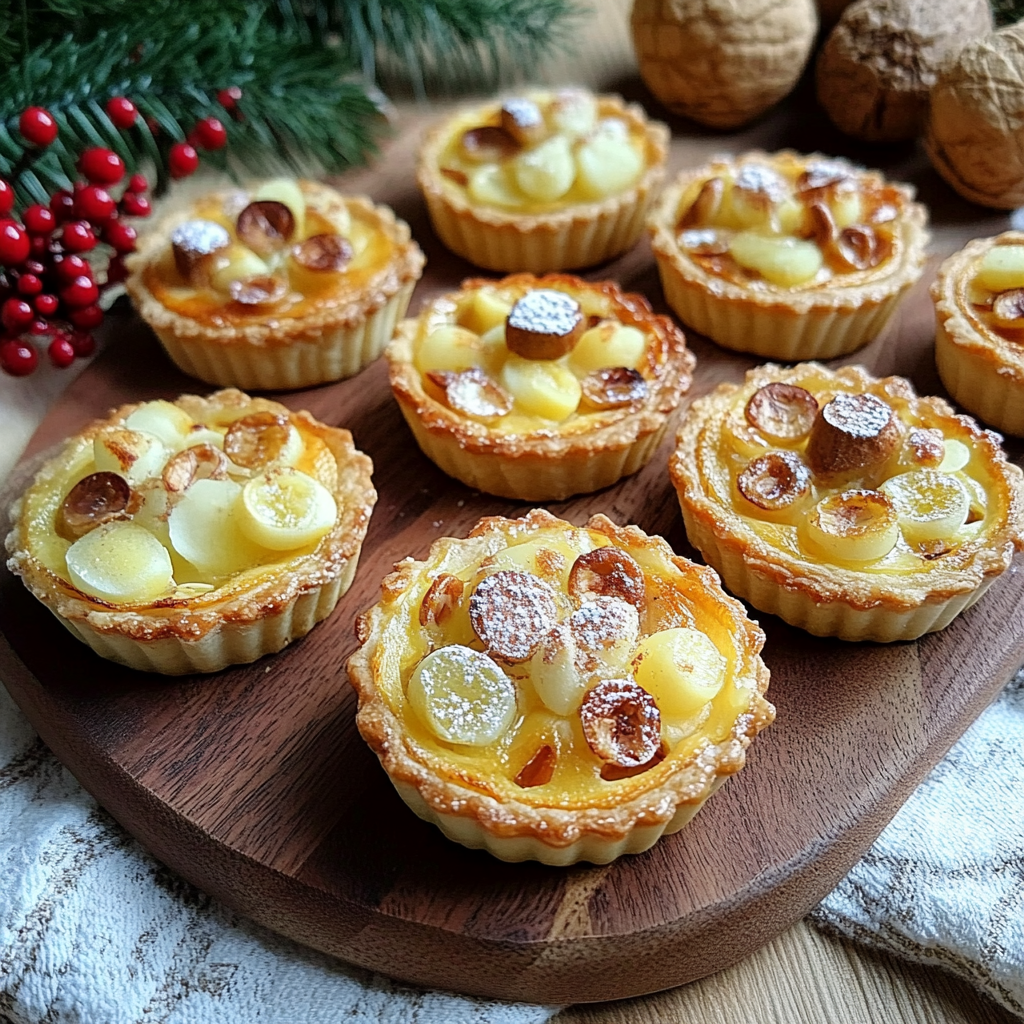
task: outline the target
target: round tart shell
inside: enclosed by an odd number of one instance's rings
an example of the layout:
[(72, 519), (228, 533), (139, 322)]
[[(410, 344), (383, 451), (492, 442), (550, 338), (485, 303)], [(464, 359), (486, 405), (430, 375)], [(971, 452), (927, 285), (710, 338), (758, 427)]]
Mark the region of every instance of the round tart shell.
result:
[[(728, 589), (755, 607), (816, 635), (884, 642), (910, 640), (945, 627), (954, 617), (974, 603), (1011, 562), (1014, 552), (1024, 547), (1024, 475), (1005, 459), (999, 436), (982, 429), (969, 417), (959, 416), (941, 398), (916, 398), (909, 382), (895, 376), (878, 381), (859, 367), (845, 367), (835, 373), (813, 362), (788, 369), (770, 364), (749, 371), (743, 387), (726, 383), (692, 405), (681, 427), (668, 469), (679, 498), (687, 537), (719, 573)], [(797, 558), (764, 540), (734, 508), (712, 495), (706, 466), (717, 462), (718, 436), (728, 414), (762, 386), (777, 381), (800, 385), (810, 373), (856, 392), (879, 391), (898, 410), (901, 404), (921, 412), (927, 423), (968, 444), (984, 461), (996, 484), (988, 499), (998, 506), (997, 522), (979, 539), (962, 544), (959, 550), (922, 567), (919, 572), (864, 572), (827, 563), (808, 555)]]
[(301, 554), (270, 569), (257, 569), (238, 574), (208, 593), (186, 599), (169, 597), (154, 602), (112, 605), (85, 594), (49, 568), (33, 553), (24, 500), (33, 490), (47, 489), (104, 427), (124, 421), (140, 404), (124, 405), (65, 442), (62, 451), (42, 465), (29, 490), (10, 509), (13, 527), (7, 537), (8, 566), (69, 630), (101, 656), (135, 669), (171, 675), (218, 671), (231, 664), (247, 663), (277, 651), (307, 632), (332, 611), (353, 580), (363, 540), (377, 496), (371, 483), (372, 461), (354, 448), (350, 432), (324, 425), (305, 412), (291, 412), (279, 404), (231, 389), (213, 393), (208, 399), (185, 394), (174, 402), (196, 420), (237, 409), (239, 416), (261, 411), (287, 414), (300, 432), (322, 439), (337, 463), (337, 483), (332, 492), (339, 510), (339, 519), (311, 553)]
[[(664, 190), (647, 223), (667, 303), (685, 323), (725, 348), (785, 361), (833, 358), (856, 350), (880, 334), (905, 291), (920, 278), (925, 260), (927, 211), (913, 200), (913, 188), (886, 182), (904, 198), (900, 221), (900, 250), (897, 256), (867, 271), (840, 276), (822, 285), (787, 288), (762, 282), (759, 288), (748, 287), (708, 272), (685, 253), (676, 242), (680, 201), (692, 183), (714, 176), (713, 168), (707, 166), (682, 173)], [(787, 150), (774, 155), (751, 151), (736, 163), (789, 161), (844, 163), (818, 154), (803, 156)], [(875, 186), (885, 183), (878, 173), (847, 166), (858, 178)]]
[[(504, 434), (456, 412), (426, 392), (413, 357), (422, 320), (402, 320), (386, 353), (391, 386), (404, 416), (421, 450), (447, 474), (485, 493), (531, 501), (562, 500), (572, 494), (595, 492), (639, 470), (654, 454), (683, 393), (690, 387), (695, 360), (685, 346), (685, 339), (669, 318), (655, 314), (643, 296), (624, 293), (613, 283), (590, 283), (568, 275), (550, 275), (540, 278), (521, 273), (498, 281), (471, 279), (463, 282), (463, 292), (489, 285), (497, 287), (561, 287), (574, 294), (593, 290), (608, 297), (622, 322), (637, 326), (648, 335), (647, 360), (653, 370), (646, 399), (638, 407), (612, 410), (589, 417), (592, 425), (583, 431), (547, 426), (528, 434)], [(459, 292), (444, 297), (454, 300)]]
[(186, 373), (212, 384), (264, 390), (296, 389), (353, 376), (379, 356), (390, 339), (396, 322), (404, 315), (426, 260), (407, 227), (387, 206), (376, 206), (366, 197), (344, 197), (329, 187), (310, 181), (300, 181), (302, 192), (326, 219), (344, 207), (377, 227), (396, 247), (393, 255), (348, 302), (330, 303), (328, 292), (324, 301), (300, 317), (275, 317), (272, 310), (248, 323), (218, 326), (193, 319), (164, 306), (146, 284), (144, 272), (150, 263), (160, 258), (176, 225), (188, 219), (191, 211), (177, 211), (146, 235), (128, 262), (130, 273), (125, 285), (141, 317), (147, 322), (175, 364)]
[(936, 311), (936, 365), (943, 384), (955, 401), (987, 424), (1007, 434), (1024, 437), (1024, 346), (1004, 338), (979, 320), (973, 313), (968, 295), (968, 287), (984, 254), (996, 246), (1005, 244), (1024, 245), (1024, 232), (1010, 231), (993, 238), (973, 240), (942, 263), (931, 289)]
[(536, 860), (559, 867), (581, 861), (606, 863), (625, 853), (643, 852), (662, 836), (682, 828), (725, 780), (744, 766), (746, 750), (756, 735), (774, 719), (774, 707), (764, 698), (770, 674), (759, 656), (765, 635), (747, 616), (741, 604), (723, 593), (714, 572), (676, 556), (661, 538), (649, 537), (635, 526), (619, 527), (602, 515), (592, 517), (585, 527), (603, 534), (622, 549), (632, 553), (645, 548), (658, 553), (678, 570), (678, 584), (701, 624), (701, 608), (728, 626), (737, 657), (735, 674), (725, 683), (746, 691), (750, 701), (722, 741), (704, 743), (694, 752), (671, 753), (658, 765), (641, 774), (609, 784), (609, 795), (586, 806), (566, 807), (527, 788), (518, 796), (499, 793), (483, 778), (466, 779), (458, 767), (418, 745), (402, 723), (407, 707), (394, 707), (384, 695), (382, 680), (388, 664), (386, 630), (409, 601), (420, 598), (423, 580), (431, 578), (439, 568), (475, 563), (513, 542), (527, 539), (540, 528), (573, 528), (543, 510), (535, 509), (519, 520), (485, 517), (465, 539), (442, 538), (434, 543), (425, 561), (403, 560), (382, 583), (382, 600), (359, 618), (356, 631), (361, 645), (347, 664), (350, 679), (359, 697), (357, 723), (360, 733), (378, 757), (399, 794), (417, 815), (438, 826), (450, 839), (509, 861)]
[[(641, 106), (625, 103), (619, 96), (597, 96), (599, 116), (623, 118), (633, 132), (641, 132), (646, 140), (645, 168), (636, 184), (623, 192), (592, 203), (576, 204), (555, 211), (536, 214), (502, 210), (473, 203), (464, 190), (447, 181), (440, 172), (440, 158), (452, 138), (452, 119), (447, 119), (428, 131), (417, 161), (417, 181), (425, 199), (433, 228), (446, 248), (482, 268), (504, 272), (525, 271), (541, 273), (596, 265), (630, 249), (642, 235), (645, 218), (664, 178), (670, 132), (662, 123), (649, 121)], [(479, 108), (482, 121), (497, 107), (494, 103)]]

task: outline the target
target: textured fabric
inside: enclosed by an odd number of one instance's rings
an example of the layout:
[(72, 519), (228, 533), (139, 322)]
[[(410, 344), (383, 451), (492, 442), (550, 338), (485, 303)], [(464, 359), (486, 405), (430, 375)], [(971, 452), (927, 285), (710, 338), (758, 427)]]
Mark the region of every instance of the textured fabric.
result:
[(971, 982), (1015, 1014), (1024, 1018), (1024, 676), (1022, 672), (1010, 683), (996, 702), (979, 718), (907, 802), (857, 866), (814, 912), (811, 919), (824, 928), (913, 961), (942, 966)]
[(556, 1008), (499, 1003), (413, 989), (330, 959), (267, 932), (206, 897), (148, 856), (83, 790), (43, 744), (0, 685), (0, 1018), (19, 1024), (269, 1024), (539, 1024), (554, 1015)]

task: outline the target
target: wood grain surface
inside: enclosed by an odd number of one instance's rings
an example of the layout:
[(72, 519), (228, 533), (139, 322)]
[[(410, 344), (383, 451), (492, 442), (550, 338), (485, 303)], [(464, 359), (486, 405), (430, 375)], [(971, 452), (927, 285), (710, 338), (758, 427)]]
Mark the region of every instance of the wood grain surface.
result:
[[(337, 956), (406, 980), (488, 995), (558, 1002), (616, 999), (668, 987), (721, 970), (796, 922), (842, 876), (928, 770), (1024, 659), (1024, 585), (1014, 572), (997, 581), (981, 603), (943, 632), (906, 645), (852, 645), (813, 638), (762, 615), (778, 721), (753, 746), (748, 765), (683, 832), (608, 867), (507, 865), (450, 843), (407, 811), (353, 728), (354, 699), (342, 668), (354, 645), (352, 619), (377, 598), (380, 579), (400, 557), (422, 556), (435, 536), (464, 533), (483, 514), (515, 514), (526, 507), (475, 493), (443, 476), (414, 446), (387, 388), (385, 367), (377, 362), (353, 380), (282, 397), (286, 404), (348, 428), (374, 461), (379, 496), (356, 582), (329, 620), (280, 655), (209, 677), (170, 679), (124, 670), (98, 659), (65, 633), (5, 570), (0, 579), (0, 675), (43, 737), (94, 795), (149, 849), (185, 877), (264, 925)], [(66, 393), (37, 431), (24, 462), (118, 402), (208, 389), (176, 373), (142, 325), (126, 320), (106, 352)], [(436, 243), (411, 183), (411, 161), (426, 114), (409, 116), (378, 167), (341, 181), (347, 191), (368, 190), (410, 222), (430, 261), (412, 306), (474, 271)], [(603, 492), (547, 507), (579, 524), (597, 510), (665, 536), (677, 551), (690, 555), (666, 469), (668, 442), (643, 472)], [(931, 357), (930, 269), (882, 336), (852, 359), (879, 373), (903, 372), (925, 393), (938, 390)], [(911, 152), (902, 152), (885, 169), (920, 183), (940, 224), (940, 248), (948, 250), (979, 231)], [(755, 128), (736, 148), (814, 147), (798, 101)], [(612, 278), (660, 303), (660, 287), (647, 244), (588, 276)], [(751, 362), (692, 336), (699, 367), (691, 397), (726, 379), (739, 379)], [(678, 135), (673, 146), (672, 169), (701, 162), (721, 139)]]

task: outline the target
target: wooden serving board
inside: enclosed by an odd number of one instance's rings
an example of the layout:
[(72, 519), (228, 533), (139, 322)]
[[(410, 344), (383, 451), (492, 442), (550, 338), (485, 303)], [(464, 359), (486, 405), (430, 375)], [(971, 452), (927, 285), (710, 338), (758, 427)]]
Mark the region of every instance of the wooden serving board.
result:
[[(405, 555), (423, 556), (434, 537), (464, 534), (482, 514), (520, 514), (526, 506), (476, 493), (444, 476), (416, 448), (387, 387), (385, 367), (380, 361), (352, 380), (281, 397), (288, 405), (353, 430), (357, 445), (374, 459), (379, 497), (354, 585), (330, 618), (279, 655), (206, 677), (167, 678), (130, 671), (101, 660), (66, 633), (5, 569), (0, 572), (0, 677), (49, 745), (105, 807), (156, 856), (197, 886), (262, 924), (313, 947), (403, 980), (484, 995), (549, 1002), (608, 1000), (664, 989), (729, 966), (804, 915), (849, 869), (917, 784), (1024, 660), (1024, 582), (1016, 570), (997, 580), (982, 601), (940, 634), (889, 646), (817, 639), (762, 615), (777, 722), (753, 744), (746, 766), (681, 833), (606, 867), (510, 865), (450, 843), (406, 808), (354, 728), (355, 699), (345, 674), (356, 614), (378, 599), (380, 579)], [(64, 395), (40, 428), (7, 490), (12, 497), (50, 446), (119, 402), (211, 390), (175, 371), (141, 323), (113, 322), (111, 345)], [(850, 154), (916, 184), (933, 209), (939, 255), (1007, 223), (956, 200), (913, 149), (858, 155), (798, 103), (727, 142), (734, 151), (785, 146)], [(407, 122), (376, 167), (342, 181), (343, 187), (392, 203), (429, 254), (428, 270), (411, 307), (477, 271), (443, 251), (431, 233), (410, 176), (419, 123)], [(644, 471), (606, 491), (547, 506), (577, 524), (599, 511), (666, 537), (677, 551), (692, 557), (666, 470), (668, 441)], [(940, 392), (931, 357), (933, 325), (927, 290), (936, 260), (882, 336), (853, 358), (877, 373), (903, 373), (924, 393)], [(692, 397), (725, 380), (738, 380), (753, 362), (690, 335), (699, 364)], [(664, 305), (647, 242), (589, 277), (614, 279)], [(694, 165), (723, 148), (723, 140), (678, 124), (671, 169)]]

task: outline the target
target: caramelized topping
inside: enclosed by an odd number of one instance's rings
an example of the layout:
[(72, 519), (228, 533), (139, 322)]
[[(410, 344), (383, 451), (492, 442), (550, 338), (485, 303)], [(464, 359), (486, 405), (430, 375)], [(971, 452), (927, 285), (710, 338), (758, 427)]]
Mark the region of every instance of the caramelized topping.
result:
[(531, 100), (523, 98), (512, 98), (504, 102), (500, 112), (501, 128), (519, 144), (525, 146), (542, 141), (546, 134), (546, 128), (542, 112), (537, 104)]
[(104, 471), (91, 474), (74, 485), (59, 508), (56, 517), (56, 532), (66, 539), (77, 539), (102, 524), (126, 517), (126, 512), (133, 493), (127, 481), (116, 473)]
[(462, 371), (428, 371), (426, 377), (444, 392), (446, 403), (453, 409), (466, 415), (479, 418), (492, 418), (507, 415), (513, 408), (513, 398), (481, 368), (473, 367)]
[(336, 233), (326, 233), (312, 236), (296, 244), (291, 251), (292, 258), (304, 269), (321, 272), (338, 272), (343, 270), (352, 259), (353, 249), (348, 240)]
[(838, 264), (840, 270), (865, 270), (877, 265), (883, 256), (878, 237), (871, 227), (858, 225), (844, 228), (833, 246), (827, 254), (831, 262)]
[(246, 468), (257, 468), (267, 465), (283, 453), (290, 439), (290, 423), (287, 415), (268, 412), (257, 412), (241, 418), (230, 425), (224, 440), (224, 450), (229, 459), (237, 465)]
[(208, 442), (181, 450), (169, 459), (163, 470), (162, 481), (166, 490), (173, 493), (183, 492), (194, 482), (199, 479), (226, 479), (228, 461), (225, 454)]
[(195, 286), (205, 286), (209, 279), (211, 257), (230, 246), (230, 234), (221, 224), (205, 220), (190, 220), (176, 227), (171, 236), (172, 250), (176, 266), (182, 277)]
[(664, 742), (659, 748), (652, 759), (641, 765), (630, 768), (623, 768), (614, 764), (606, 763), (602, 766), (600, 774), (601, 778), (606, 781), (616, 781), (642, 774), (660, 763), (666, 757), (666, 747)]
[(729, 242), (712, 229), (699, 229), (691, 228), (681, 232), (678, 238), (679, 245), (693, 254), (699, 256), (710, 256), (723, 255), (729, 252)]
[(745, 416), (748, 422), (768, 438), (780, 441), (795, 441), (805, 436), (811, 429), (818, 411), (817, 399), (809, 392), (797, 386), (778, 382), (772, 382), (764, 386), (752, 395), (745, 408)]
[(892, 454), (901, 442), (901, 431), (898, 417), (892, 407), (873, 394), (852, 394), (843, 392), (837, 395), (819, 411), (811, 430), (805, 457), (815, 475), (826, 476), (879, 466)]
[(461, 138), (461, 148), (464, 156), (473, 162), (486, 163), (497, 163), (517, 153), (521, 147), (514, 137), (501, 127), (491, 126), (481, 126), (466, 131)]
[(693, 203), (679, 221), (678, 228), (683, 229), (702, 226), (711, 223), (720, 208), (724, 190), (724, 183), (721, 178), (716, 177), (710, 179), (705, 182)]
[(469, 610), (472, 627), (491, 655), (511, 663), (526, 661), (532, 656), (544, 637), (557, 622), (557, 609), (552, 589), (548, 584), (532, 574), (515, 570), (503, 570), (486, 577), (479, 583), (470, 600)]
[(781, 200), (786, 192), (785, 180), (773, 169), (765, 165), (754, 163), (749, 163), (742, 166), (735, 179), (735, 188), (744, 194), (744, 199), (756, 208), (767, 211), (773, 202)]
[(661, 716), (653, 697), (631, 680), (615, 679), (602, 681), (585, 695), (579, 711), (585, 738), (592, 752), (604, 762), (623, 768), (634, 768), (648, 763), (656, 756), (661, 744)]
[(993, 303), (992, 310), (996, 319), (1008, 323), (1024, 319), (1024, 289), (1018, 288), (998, 294)]
[(610, 545), (597, 548), (578, 557), (571, 568), (567, 584), (568, 593), (580, 603), (604, 596), (621, 598), (641, 611), (645, 605), (645, 586), (643, 572), (635, 560), (627, 553), (616, 547)]
[(250, 203), (242, 210), (237, 219), (236, 228), (239, 239), (254, 252), (262, 256), (268, 255), (285, 247), (295, 232), (295, 218), (292, 212), (285, 204), (272, 200), (265, 200)]
[(457, 577), (443, 572), (434, 579), (425, 594), (419, 609), (419, 621), (421, 626), (435, 625), (440, 626), (450, 618), (455, 606), (463, 594), (465, 583)]
[(835, 241), (837, 234), (837, 230), (834, 218), (828, 205), (823, 202), (817, 201), (810, 204), (808, 208), (809, 237), (823, 250)]
[(909, 434), (908, 443), (913, 461), (918, 465), (930, 468), (937, 468), (943, 461), (945, 457), (945, 446), (942, 431), (936, 428), (913, 428)]
[(469, 183), (469, 177), (461, 170), (457, 168), (443, 167), (440, 170), (440, 174), (444, 177), (462, 187), (466, 187)]
[(550, 289), (536, 289), (529, 292), (513, 306), (506, 323), (506, 344), (509, 350), (525, 358), (532, 359), (554, 360), (570, 352), (586, 329), (586, 320), (578, 302), (566, 293)]
[(794, 452), (770, 452), (753, 460), (737, 478), (737, 486), (743, 497), (759, 508), (770, 511), (782, 510), (792, 505), (799, 499), (810, 493), (810, 474), (807, 468)]
[(611, 367), (594, 371), (587, 375), (581, 383), (583, 396), (589, 404), (599, 409), (614, 409), (642, 402), (647, 396), (648, 390), (646, 382), (641, 374), (637, 370), (624, 367)]
[(232, 299), (240, 304), (248, 306), (268, 305), (275, 304), (285, 297), (288, 291), (288, 286), (282, 278), (264, 275), (243, 280), (237, 280), (230, 282), (229, 289)]
[(835, 187), (841, 183), (851, 180), (849, 171), (837, 164), (822, 162), (809, 164), (797, 180), (796, 187), (798, 194), (802, 194)]
[(530, 788), (546, 784), (551, 780), (557, 761), (557, 754), (553, 747), (548, 744), (543, 744), (514, 778), (515, 783), (522, 788)]

